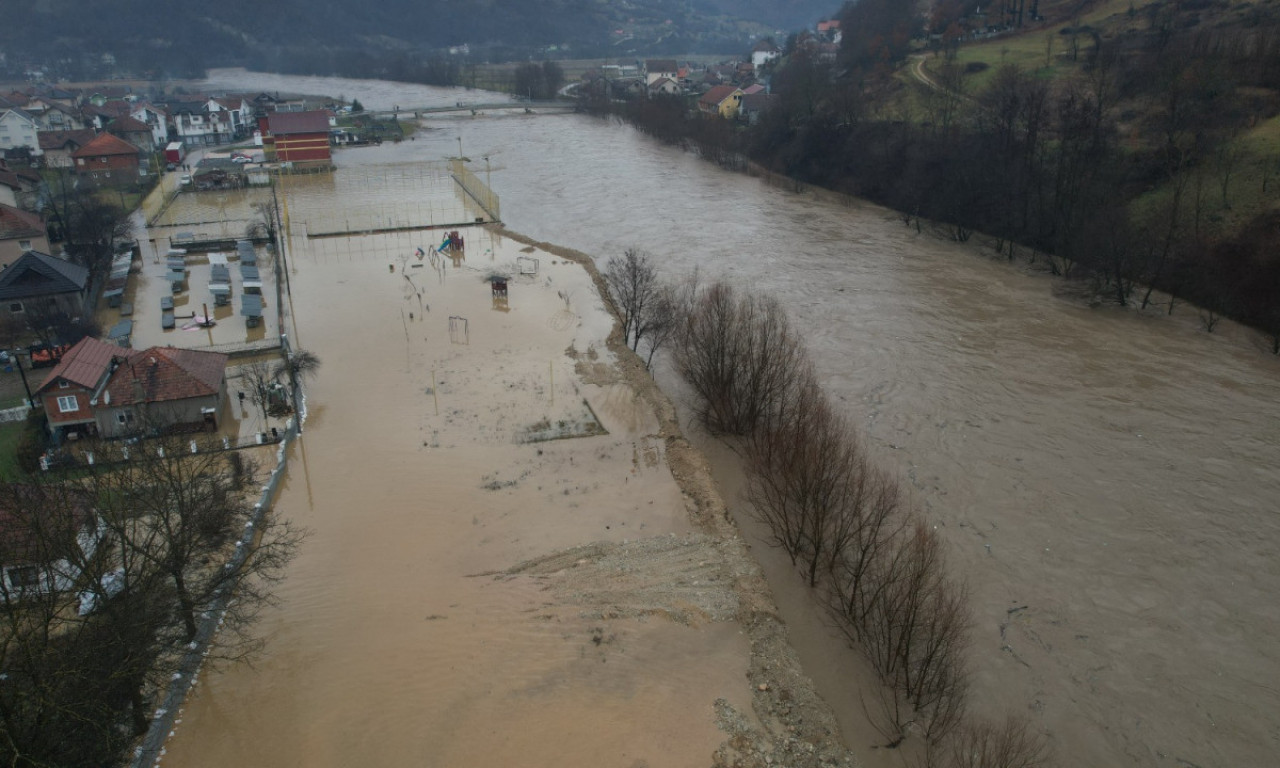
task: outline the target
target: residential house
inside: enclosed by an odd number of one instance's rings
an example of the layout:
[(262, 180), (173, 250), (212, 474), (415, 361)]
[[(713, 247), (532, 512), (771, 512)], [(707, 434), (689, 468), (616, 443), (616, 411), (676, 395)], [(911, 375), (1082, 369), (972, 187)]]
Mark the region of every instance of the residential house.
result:
[(751, 54), (751, 62), (757, 70), (769, 62), (779, 57), (782, 52), (781, 50), (772, 39), (765, 39), (757, 43), (753, 48)]
[(21, 108), (13, 107), (0, 112), (0, 149), (5, 150), (22, 147), (29, 147), (34, 155), (38, 156), (40, 152), (37, 136), (39, 128), (35, 119)]
[(51, 168), (71, 168), (74, 164), (72, 154), (93, 140), (97, 135), (91, 128), (66, 131), (40, 131), (36, 138), (43, 157), (44, 166)]
[(232, 96), (210, 98), (206, 103), (206, 110), (211, 114), (226, 112), (230, 117), (230, 124), (233, 135), (237, 139), (243, 138), (248, 132), (251, 124), (252, 108), (242, 97)]
[(26, 252), (35, 250), (44, 252), (50, 250), (47, 231), (44, 221), (38, 214), (26, 211), (10, 205), (0, 204), (0, 270), (6, 270)]
[(92, 405), (106, 384), (118, 361), (127, 355), (127, 349), (90, 337), (85, 337), (67, 350), (37, 389), (35, 395), (43, 403), (49, 432), (64, 437), (68, 434), (80, 434), (97, 435), (98, 429)]
[(103, 523), (93, 510), (86, 495), (58, 493), (40, 485), (10, 485), (0, 498), (0, 603), (8, 603), (45, 594), (68, 591), (74, 587), (81, 574), (80, 565), (92, 557), (104, 534)]
[(88, 180), (95, 185), (112, 186), (137, 182), (140, 174), (140, 157), (138, 148), (126, 141), (109, 133), (102, 133), (72, 154), (75, 172), (80, 178)]
[(671, 59), (649, 59), (644, 62), (645, 78), (645, 86), (649, 87), (658, 80), (664, 78), (678, 82), (679, 78), (679, 68), (677, 62)]
[(170, 102), (166, 107), (170, 123), (169, 139), (183, 142), (189, 146), (203, 146), (226, 144), (236, 139), (231, 113), (225, 110), (208, 112), (208, 99), (197, 101)]
[(67, 350), (36, 391), (45, 406), (50, 432), (89, 434), (107, 438), (125, 437), (145, 432), (216, 430), (218, 414), (226, 398), (226, 354), (164, 346), (134, 351), (87, 336)]
[(144, 350), (122, 350), (125, 355), (110, 376), (96, 401), (92, 402), (99, 435), (110, 438), (134, 435), (141, 429), (170, 431), (216, 430), (220, 410), (226, 399), (226, 354), (169, 347), (154, 347)]
[(63, 314), (69, 317), (82, 317), (92, 310), (92, 303), (89, 299), (89, 272), (87, 268), (36, 250), (29, 250), (0, 272), (0, 311), (21, 320), (28, 320), (34, 315)]
[(329, 116), (323, 109), (305, 112), (275, 112), (260, 120), (260, 126), (265, 125), (263, 132), (264, 146), (268, 147), (268, 152), (274, 151), (275, 159), (280, 162), (329, 161), (331, 157), (329, 138)]
[(712, 88), (700, 97), (698, 101), (698, 110), (706, 116), (716, 116), (728, 119), (736, 118), (740, 110), (743, 93), (740, 88), (730, 85), (720, 85)]
[(128, 115), (113, 119), (105, 128), (109, 133), (123, 139), (131, 144), (144, 154), (149, 155), (155, 151), (156, 147), (151, 127), (144, 123)]
[(33, 212), (39, 204), (42, 180), (39, 174), (27, 168), (11, 166), (0, 159), (0, 204), (8, 205)]
[(820, 21), (817, 26), (817, 30), (818, 36), (826, 42), (840, 44), (842, 40), (841, 22), (837, 18), (832, 20)]
[(676, 82), (668, 78), (661, 78), (648, 86), (648, 93), (650, 96), (663, 95), (679, 95), (682, 91), (680, 85)]
[(134, 119), (146, 124), (151, 129), (153, 146), (158, 148), (165, 146), (168, 142), (168, 136), (167, 113), (163, 109), (144, 102), (140, 102), (135, 104), (130, 116)]

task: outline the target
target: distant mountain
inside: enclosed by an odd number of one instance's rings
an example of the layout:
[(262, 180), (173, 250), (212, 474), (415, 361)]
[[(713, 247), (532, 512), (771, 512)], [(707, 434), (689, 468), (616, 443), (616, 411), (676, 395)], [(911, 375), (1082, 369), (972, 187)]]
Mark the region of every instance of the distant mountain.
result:
[(6, 3), (5, 22), (0, 28), (0, 47), (11, 68), (23, 61), (72, 67), (92, 65), (95, 58), (109, 53), (122, 69), (160, 63), (168, 69), (255, 63), (295, 52), (312, 56), (316, 50), (359, 52), (378, 58), (395, 52), (423, 54), (464, 45), (474, 53), (524, 57), (548, 51), (574, 56), (695, 52), (736, 53), (754, 37), (805, 27), (838, 11), (837, 0), (385, 0), (365, 4), (327, 0), (161, 0), (42, 0)]

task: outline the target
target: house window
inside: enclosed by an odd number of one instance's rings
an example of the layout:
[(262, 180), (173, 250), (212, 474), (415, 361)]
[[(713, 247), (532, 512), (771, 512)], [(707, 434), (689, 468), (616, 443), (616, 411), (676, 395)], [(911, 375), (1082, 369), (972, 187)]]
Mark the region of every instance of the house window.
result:
[(31, 250), (32, 246), (32, 240), (19, 240), (19, 246), (20, 250), (25, 251)]
[(39, 568), (35, 566), (20, 566), (7, 569), (8, 580), (13, 588), (18, 590), (30, 588), (38, 588), (41, 582)]
[(57, 404), (61, 413), (69, 413), (78, 411), (79, 407), (77, 399), (74, 395), (69, 396), (61, 396), (57, 398)]
[(132, 412), (124, 411), (116, 414), (117, 422), (122, 425), (128, 425), (134, 423), (134, 416)]
[(64, 389), (71, 387), (70, 382), (64, 380), (60, 380), (58, 384), (59, 388)]
[(22, 302), (13, 302), (9, 304), (9, 311), (15, 314), (24, 312), (24, 307)]

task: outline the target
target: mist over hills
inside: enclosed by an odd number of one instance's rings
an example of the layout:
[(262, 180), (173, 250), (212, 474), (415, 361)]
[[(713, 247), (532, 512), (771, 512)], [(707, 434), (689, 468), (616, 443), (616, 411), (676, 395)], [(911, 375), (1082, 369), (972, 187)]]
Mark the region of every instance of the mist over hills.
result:
[(580, 56), (739, 52), (755, 38), (805, 27), (839, 12), (839, 2), (831, 0), (393, 0), (363, 4), (293, 0), (220, 0), (117, 0), (107, 3), (84, 0), (40, 0), (31, 3), (5, 2), (6, 23), (0, 27), (0, 49), (10, 61), (59, 62), (63, 68), (91, 67), (106, 53), (119, 68), (139, 72), (159, 68), (174, 76), (208, 67), (238, 65), (266, 67), (290, 56), (342, 51), (377, 57), (400, 54), (423, 56), (462, 50), (481, 59), (524, 58), (541, 55)]

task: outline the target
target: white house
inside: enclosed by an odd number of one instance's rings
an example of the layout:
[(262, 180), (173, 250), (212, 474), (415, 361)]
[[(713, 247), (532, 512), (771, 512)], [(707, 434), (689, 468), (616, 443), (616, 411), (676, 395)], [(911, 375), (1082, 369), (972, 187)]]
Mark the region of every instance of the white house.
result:
[(151, 129), (154, 144), (158, 147), (168, 144), (168, 128), (166, 122), (167, 115), (165, 111), (153, 105), (139, 102), (131, 112), (130, 116), (139, 121), (148, 125)]
[(52, 496), (46, 491), (33, 486), (13, 486), (0, 503), (0, 604), (71, 589), (81, 574), (79, 564), (91, 558), (104, 534), (102, 522), (84, 499), (70, 499)]
[(753, 47), (751, 58), (752, 64), (757, 71), (767, 63), (777, 58), (781, 55), (781, 49), (771, 40), (762, 40)]
[(40, 155), (41, 151), (37, 135), (39, 128), (34, 118), (21, 109), (12, 108), (0, 113), (0, 149), (8, 149), (25, 146), (30, 148), (33, 155)]

